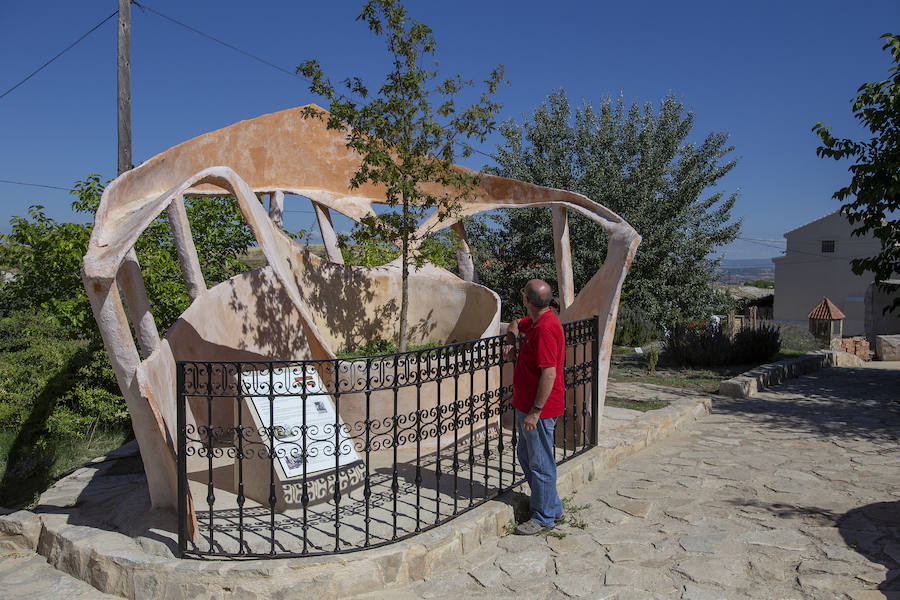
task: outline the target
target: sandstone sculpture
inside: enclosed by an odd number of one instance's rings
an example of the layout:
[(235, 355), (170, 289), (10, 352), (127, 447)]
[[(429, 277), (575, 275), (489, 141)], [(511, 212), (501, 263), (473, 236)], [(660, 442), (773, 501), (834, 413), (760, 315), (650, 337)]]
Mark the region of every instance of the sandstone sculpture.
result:
[[(347, 183), (359, 164), (359, 156), (345, 146), (342, 134), (327, 130), (322, 120), (303, 118), (301, 107), (258, 117), (200, 136), (165, 151), (111, 182), (103, 193), (82, 274), (91, 304), (129, 411), (147, 475), (152, 506), (159, 508), (177, 507), (176, 452), (176, 360), (292, 360), (333, 358), (337, 349), (373, 336), (388, 338), (396, 336), (397, 320), (381, 318), (399, 299), (400, 269), (397, 263), (371, 268), (344, 266), (329, 212), (335, 210), (356, 221), (373, 210), (373, 203), (383, 202), (383, 195), (375, 185), (350, 190)], [(570, 321), (600, 315), (600, 399), (604, 397), (620, 289), (641, 238), (620, 216), (581, 195), (483, 174), (474, 200), (463, 205), (461, 217), (499, 208), (548, 207), (552, 213), (562, 321)], [(409, 321), (419, 339), (466, 340), (500, 333), (500, 308), (498, 295), (474, 282), (475, 270), (461, 222), (438, 222), (432, 217), (421, 224), (422, 229), (451, 227), (461, 242), (458, 257), (461, 278), (430, 264), (410, 275), (410, 297), (432, 299), (410, 303)], [(206, 289), (184, 206), (185, 195), (234, 195), (269, 264)], [(160, 212), (167, 211), (192, 304), (161, 339), (149, 306), (133, 244)], [(610, 235), (605, 263), (576, 296), (573, 284), (566, 211), (576, 211), (596, 222)], [(327, 254), (327, 261), (310, 254), (281, 231), (285, 193), (311, 199)], [(255, 194), (269, 194), (268, 215)]]

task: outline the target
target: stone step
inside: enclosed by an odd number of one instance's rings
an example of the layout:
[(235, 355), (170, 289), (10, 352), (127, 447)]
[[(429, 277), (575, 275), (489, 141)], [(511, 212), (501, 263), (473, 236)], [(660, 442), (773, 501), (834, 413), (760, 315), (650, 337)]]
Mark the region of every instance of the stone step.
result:
[(19, 536), (0, 536), (0, 587), (3, 591), (3, 597), (19, 600), (55, 600), (64, 598), (68, 600), (88, 600), (115, 599), (119, 597), (103, 593), (83, 581), (53, 567), (41, 556), (25, 546)]

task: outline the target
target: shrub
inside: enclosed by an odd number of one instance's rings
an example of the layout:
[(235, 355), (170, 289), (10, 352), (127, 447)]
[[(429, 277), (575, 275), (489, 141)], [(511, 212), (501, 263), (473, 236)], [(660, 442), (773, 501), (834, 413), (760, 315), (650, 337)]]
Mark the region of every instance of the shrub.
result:
[(659, 358), (659, 354), (658, 350), (655, 346), (651, 346), (647, 352), (647, 364), (648, 372), (650, 373), (654, 372)]
[(613, 344), (623, 346), (641, 346), (659, 338), (659, 332), (655, 324), (651, 322), (647, 314), (643, 310), (620, 307), (617, 318)]
[(732, 341), (732, 352), (731, 363), (736, 364), (764, 363), (780, 351), (781, 345), (781, 336), (779, 328), (774, 325), (761, 325), (754, 329), (745, 329), (736, 333)]
[(83, 446), (79, 440), (88, 439), (85, 449), (89, 451), (96, 434), (114, 433), (117, 440), (128, 431), (128, 415), (105, 350), (97, 342), (68, 337), (68, 323), (60, 323), (56, 316), (46, 310), (16, 310), (8, 317), (0, 319), (0, 428), (4, 442), (0, 452), (0, 498), (0, 506), (21, 506), (32, 501), (34, 493), (46, 489), (60, 461), (70, 464), (59, 452), (60, 448)]
[(711, 322), (704, 327), (698, 327), (693, 324), (677, 324), (669, 333), (665, 341), (664, 350), (669, 360), (675, 363), (690, 366), (706, 366), (710, 367), (726, 365), (758, 363), (764, 362), (778, 353), (781, 347), (781, 339), (779, 327), (772, 325), (763, 325), (753, 329), (745, 329), (739, 332), (732, 338), (724, 328)]
[(812, 334), (808, 330), (806, 327), (790, 324), (780, 324), (782, 347), (791, 350), (807, 352), (816, 350), (820, 348), (820, 344)]
[(672, 327), (665, 340), (664, 350), (668, 358), (674, 363), (690, 366), (719, 366), (729, 363), (731, 354), (731, 340), (725, 331), (718, 325), (714, 323), (707, 324), (703, 327), (698, 327), (691, 324), (679, 323)]

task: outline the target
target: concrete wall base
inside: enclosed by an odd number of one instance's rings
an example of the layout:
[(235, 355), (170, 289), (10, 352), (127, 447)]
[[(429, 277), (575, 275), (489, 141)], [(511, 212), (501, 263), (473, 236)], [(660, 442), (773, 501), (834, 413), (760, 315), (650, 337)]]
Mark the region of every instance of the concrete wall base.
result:
[(845, 367), (862, 366), (866, 363), (857, 356), (845, 352), (825, 351), (817, 351), (797, 358), (787, 359), (774, 363), (763, 365), (731, 379), (720, 382), (719, 394), (736, 398), (749, 398), (766, 388), (779, 384), (786, 380), (812, 372), (821, 368), (832, 367)]

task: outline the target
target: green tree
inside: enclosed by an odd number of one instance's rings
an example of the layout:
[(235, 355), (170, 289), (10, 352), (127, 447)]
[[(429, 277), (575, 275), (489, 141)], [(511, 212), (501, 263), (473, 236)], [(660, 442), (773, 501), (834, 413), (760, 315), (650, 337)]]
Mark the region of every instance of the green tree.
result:
[[(853, 103), (853, 114), (873, 135), (868, 141), (857, 141), (847, 138), (834, 138), (829, 127), (818, 121), (813, 128), (823, 144), (816, 149), (817, 156), (839, 160), (848, 158), (856, 161), (850, 168), (851, 182), (834, 193), (833, 197), (843, 203), (841, 210), (852, 224), (858, 223), (852, 234), (860, 236), (870, 233), (881, 242), (881, 252), (875, 256), (851, 260), (851, 266), (855, 274), (874, 273), (876, 286), (890, 294), (900, 289), (900, 285), (887, 283), (900, 272), (900, 204), (900, 36), (888, 33), (880, 36), (886, 40), (882, 49), (890, 51), (893, 61), (888, 79), (862, 84)], [(892, 312), (900, 307), (900, 294), (883, 312)]]
[(0, 262), (12, 270), (14, 277), (11, 281), (0, 283), (0, 316), (8, 316), (15, 310), (41, 309), (53, 315), (62, 326), (72, 332), (83, 331), (90, 333), (96, 330), (90, 308), (80, 275), (81, 262), (90, 238), (91, 226), (73, 223), (59, 223), (45, 214), (42, 206), (36, 205), (28, 208), (28, 217), (16, 216), (11, 218), (11, 234), (0, 236)]
[[(730, 222), (736, 195), (710, 190), (737, 162), (727, 158), (732, 150), (724, 133), (711, 133), (698, 145), (688, 141), (695, 117), (673, 96), (666, 97), (655, 111), (651, 104), (626, 108), (621, 97), (615, 102), (606, 97), (597, 111), (588, 103), (573, 113), (564, 89), (554, 93), (521, 124), (509, 120), (499, 127), (505, 139), (494, 156), (497, 166), (485, 170), (536, 184), (579, 192), (623, 216), (644, 237), (623, 288), (622, 304), (645, 313), (656, 325), (669, 325), (681, 319), (707, 316), (723, 299), (711, 286), (717, 261), (710, 257), (713, 250), (736, 239), (741, 221)], [(504, 210), (472, 230), (471, 239), (478, 258), (480, 280), (500, 294), (505, 304), (504, 318), (511, 318), (510, 306), (518, 306), (517, 291), (529, 278), (540, 277), (555, 285), (556, 277), (550, 211), (543, 209)], [(593, 275), (605, 259), (607, 237), (601, 228), (583, 216), (570, 211), (569, 222), (575, 288), (580, 289)]]
[[(491, 99), (503, 77), (503, 67), (497, 67), (485, 82), (487, 88), (478, 102), (465, 108), (457, 106), (457, 96), (474, 83), (458, 76), (439, 81), (437, 71), (422, 66), (432, 63), (436, 50), (432, 29), (410, 18), (402, 4), (395, 0), (369, 0), (356, 19), (366, 23), (370, 31), (384, 39), (393, 65), (376, 94), (371, 94), (359, 76), (344, 80), (346, 94), (338, 93), (316, 60), (306, 60), (296, 70), (311, 81), (310, 90), (329, 101), (328, 128), (346, 132), (347, 145), (363, 157), (360, 166), (350, 181), (351, 189), (370, 182), (384, 188), (389, 211), (364, 218), (356, 227), (355, 236), (359, 240), (366, 238), (399, 246), (402, 272), (401, 305), (398, 344), (402, 352), (406, 349), (409, 268), (412, 261), (419, 267), (424, 256), (415, 252), (417, 226), (425, 213), (434, 209), (442, 220), (457, 212), (461, 200), (470, 196), (478, 180), (476, 175), (453, 168), (456, 144), (472, 138), (482, 141), (495, 127), (494, 117), (501, 107)], [(421, 185), (429, 182), (442, 184), (447, 191), (438, 195), (425, 191)], [(305, 116), (323, 118), (321, 112), (310, 109)], [(470, 153), (465, 145), (462, 155)]]

